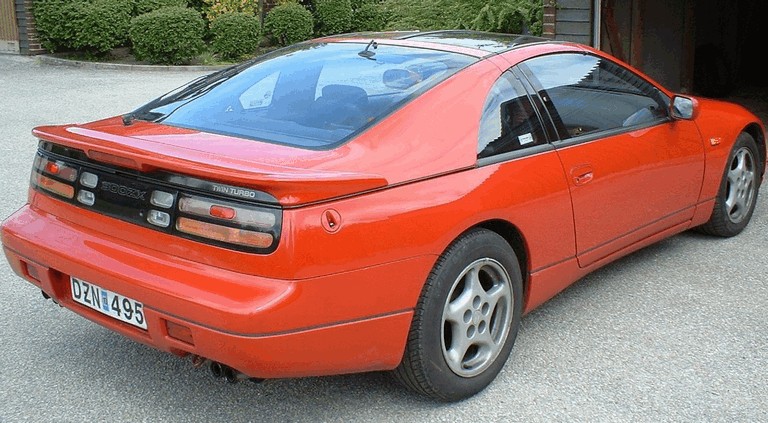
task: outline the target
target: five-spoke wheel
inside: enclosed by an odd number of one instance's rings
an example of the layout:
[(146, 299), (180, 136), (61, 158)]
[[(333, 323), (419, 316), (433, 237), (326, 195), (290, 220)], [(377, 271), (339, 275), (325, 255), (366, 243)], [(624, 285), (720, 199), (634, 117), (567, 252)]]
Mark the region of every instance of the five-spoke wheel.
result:
[(503, 237), (487, 229), (476, 228), (467, 232), (451, 244), (438, 260), (425, 285), (415, 311), (403, 359), (393, 374), (403, 384), (415, 391), (439, 400), (454, 401), (472, 396), (487, 386), (502, 369), (509, 355), (517, 333), (522, 312), (522, 277), (515, 251)]
[(746, 227), (753, 213), (762, 176), (757, 146), (753, 137), (746, 133), (741, 133), (737, 139), (730, 153), (719, 191), (716, 198), (712, 214), (708, 222), (698, 228), (702, 232), (717, 236), (728, 237), (737, 235)]
[(443, 333), (442, 340), (443, 356), (451, 370), (459, 376), (470, 377), (480, 374), (492, 364), (501, 351), (507, 336), (512, 316), (512, 308), (513, 300), (510, 279), (502, 265), (490, 258), (483, 258), (470, 263), (456, 279), (446, 301), (442, 318)]

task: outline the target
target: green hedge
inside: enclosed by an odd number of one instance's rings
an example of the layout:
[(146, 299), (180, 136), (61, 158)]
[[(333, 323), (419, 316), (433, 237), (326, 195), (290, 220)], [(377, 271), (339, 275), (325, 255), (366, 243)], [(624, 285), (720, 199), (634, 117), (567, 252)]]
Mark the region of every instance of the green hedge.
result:
[(260, 39), (260, 27), (259, 18), (253, 15), (240, 12), (235, 13), (227, 13), (219, 16), (210, 24), (210, 32), (212, 36), (211, 45), (214, 51), (220, 55), (222, 59), (237, 60), (253, 53), (257, 50)]
[(84, 2), (79, 22), (79, 29), (76, 34), (74, 46), (79, 49), (100, 54), (105, 53), (116, 47), (127, 44), (128, 38), (128, 31), (131, 19), (130, 10), (131, 3), (127, 0), (97, 0), (93, 2)]
[(215, 21), (219, 16), (230, 13), (242, 12), (254, 16), (260, 16), (260, 0), (203, 0), (204, 12), (207, 19), (211, 22)]
[(79, 28), (78, 21), (80, 13), (82, 1), (48, 0), (36, 0), (33, 4), (33, 11), (35, 19), (36, 28), (42, 45), (47, 51), (54, 52), (70, 49), (74, 49), (75, 39), (76, 34)]
[(377, 0), (370, 0), (364, 1), (359, 0), (353, 2), (352, 31), (380, 31), (384, 29), (387, 23), (388, 18), (381, 2)]
[(351, 0), (317, 0), (314, 2), (316, 23), (316, 30), (319, 35), (330, 35), (348, 32), (352, 27), (352, 17), (353, 13)]
[(205, 29), (205, 23), (199, 12), (191, 8), (169, 7), (138, 16), (132, 19), (129, 32), (134, 54), (138, 60), (145, 60), (155, 64), (184, 64), (200, 53), (204, 46), (203, 37)]
[(43, 47), (52, 52), (75, 49), (97, 54), (105, 53), (113, 48), (126, 44), (128, 37), (128, 29), (130, 24), (132, 5), (131, 0), (97, 0), (92, 2), (83, 0), (38, 0), (33, 3), (36, 26)]
[(445, 29), (474, 29), (488, 31), (510, 33), (529, 33), (535, 35), (540, 35), (542, 30), (543, 10), (543, 1), (537, 0), (383, 0), (384, 7), (389, 16), (386, 28), (405, 30), (418, 29), (422, 30)]
[(270, 11), (265, 18), (264, 27), (268, 34), (280, 45), (288, 45), (309, 39), (313, 36), (314, 22), (311, 12), (302, 6), (296, 3), (285, 3), (277, 6)]
[(136, 16), (154, 11), (162, 8), (169, 7), (187, 7), (187, 0), (132, 0), (134, 5), (133, 11), (133, 15)]

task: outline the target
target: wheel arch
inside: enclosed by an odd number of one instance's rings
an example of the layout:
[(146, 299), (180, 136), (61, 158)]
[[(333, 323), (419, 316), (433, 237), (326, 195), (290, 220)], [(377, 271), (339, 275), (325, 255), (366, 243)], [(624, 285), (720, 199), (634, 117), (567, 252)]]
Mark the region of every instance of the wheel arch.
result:
[(766, 143), (765, 134), (760, 126), (756, 123), (752, 123), (746, 127), (743, 131), (751, 135), (757, 144), (760, 163), (761, 176), (764, 176), (766, 167)]
[(508, 221), (501, 219), (493, 219), (478, 223), (468, 230), (479, 228), (483, 228), (491, 231), (501, 236), (511, 246), (515, 253), (520, 268), (523, 285), (523, 290), (524, 308), (527, 301), (529, 288), (529, 254), (526, 241), (522, 233), (517, 226)]

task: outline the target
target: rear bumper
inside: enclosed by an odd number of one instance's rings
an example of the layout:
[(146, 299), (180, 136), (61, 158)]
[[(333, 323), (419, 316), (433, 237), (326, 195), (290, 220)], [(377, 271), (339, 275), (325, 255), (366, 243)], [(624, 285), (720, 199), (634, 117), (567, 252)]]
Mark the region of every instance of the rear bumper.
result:
[[(402, 356), (415, 302), (434, 257), (424, 256), (353, 271), (298, 281), (286, 281), (243, 274), (191, 261), (143, 246), (128, 243), (63, 220), (26, 205), (2, 223), (2, 240), (6, 258), (16, 273), (35, 285), (61, 305), (99, 324), (144, 344), (179, 355), (194, 354), (225, 364), (249, 376), (263, 378), (296, 377), (391, 369), (397, 366)], [(144, 303), (148, 330), (138, 329), (72, 301), (69, 276), (74, 276)], [(168, 331), (168, 322), (188, 327), (192, 342), (175, 339)], [(413, 279), (412, 283), (398, 283), (400, 290), (392, 291), (391, 274)]]

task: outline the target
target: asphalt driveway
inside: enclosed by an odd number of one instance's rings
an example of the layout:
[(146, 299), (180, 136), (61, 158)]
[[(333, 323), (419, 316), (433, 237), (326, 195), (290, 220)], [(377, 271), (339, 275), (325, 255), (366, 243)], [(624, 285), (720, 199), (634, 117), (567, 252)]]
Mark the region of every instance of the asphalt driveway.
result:
[[(113, 421), (212, 422), (288, 421), (303, 422), (561, 422), (768, 422), (768, 193), (763, 186), (753, 221), (743, 234), (731, 239), (716, 239), (687, 232), (640, 251), (590, 275), (526, 317), (509, 361), (497, 380), (478, 396), (457, 404), (437, 404), (412, 396), (381, 373), (272, 381), (229, 385), (212, 378), (207, 369), (194, 369), (190, 362), (134, 343), (45, 300), (33, 286), (14, 275), (5, 261), (0, 262), (0, 423)], [(87, 121), (122, 113), (199, 75), (201, 71), (139, 71), (62, 67), (40, 64), (34, 58), (0, 55), (0, 179), (4, 186), (0, 200), (0, 218), (5, 218), (24, 203), (36, 143), (29, 131), (36, 125)]]

